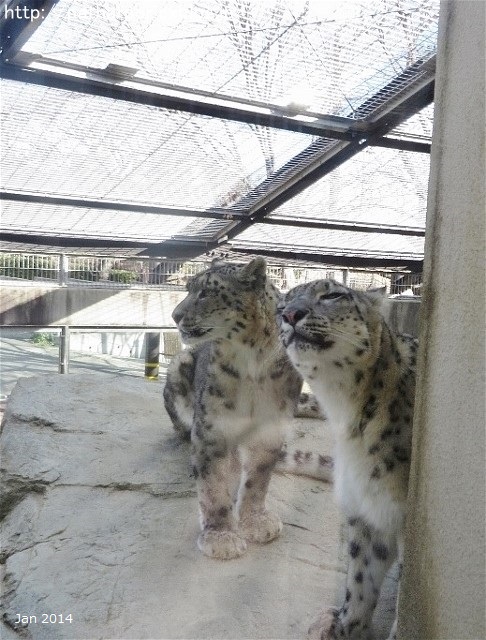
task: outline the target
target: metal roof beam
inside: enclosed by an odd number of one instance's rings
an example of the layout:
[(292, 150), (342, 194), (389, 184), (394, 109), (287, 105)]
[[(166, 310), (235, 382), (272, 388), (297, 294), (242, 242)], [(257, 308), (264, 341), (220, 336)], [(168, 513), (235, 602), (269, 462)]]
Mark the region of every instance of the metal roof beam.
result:
[(431, 143), (427, 142), (421, 142), (385, 136), (383, 137), (374, 139), (368, 146), (375, 146), (411, 152), (414, 152), (430, 154), (431, 150)]
[(0, 64), (0, 78), (29, 83), (58, 89), (92, 95), (162, 108), (169, 109), (261, 126), (266, 126), (301, 133), (351, 141), (363, 134), (361, 122), (352, 119), (320, 114), (297, 114), (289, 108), (267, 106), (258, 109), (247, 100), (248, 107), (242, 108), (243, 100), (235, 101), (227, 97), (216, 97), (201, 99), (196, 92), (191, 92), (191, 97), (166, 90), (155, 91), (152, 83), (146, 88), (137, 87), (133, 80), (127, 81), (107, 77), (100, 73), (102, 70), (85, 67), (83, 72), (79, 72), (75, 75), (69, 75), (69, 66), (63, 64), (62, 71), (45, 68), (34, 68), (30, 65), (41, 64), (36, 59), (25, 68), (9, 62)]
[(244, 218), (245, 214), (241, 212), (207, 209), (207, 210), (157, 206), (123, 201), (113, 201), (76, 198), (68, 196), (46, 195), (36, 193), (5, 190), (0, 192), (0, 200), (15, 202), (33, 203), (47, 205), (86, 208), (100, 210), (138, 212), (150, 214), (216, 219), (223, 220)]
[[(73, 247), (80, 250), (91, 248), (103, 251), (111, 249), (128, 250), (138, 250), (137, 255), (143, 257), (151, 257), (163, 259), (193, 259), (215, 250), (225, 248), (205, 243), (167, 242), (150, 244), (140, 242), (100, 239), (62, 238), (58, 236), (36, 235), (21, 233), (0, 233), (0, 241), (18, 244), (24, 243), (30, 246), (35, 245), (41, 249), (44, 245), (50, 248), (59, 247), (59, 254), (65, 248)], [(287, 251), (283, 249), (271, 249), (259, 247), (238, 247), (237, 242), (226, 246), (233, 256), (238, 254), (244, 258), (249, 255), (259, 255), (291, 262), (293, 264), (301, 262), (330, 266), (341, 266), (351, 268), (369, 268), (409, 270), (413, 272), (422, 272), (423, 260), (402, 257), (376, 256), (371, 257), (350, 255), (337, 255), (327, 250), (323, 252), (318, 250), (294, 251)]]
[[(89, 209), (130, 212), (137, 212), (151, 214), (215, 219), (219, 220), (240, 219), (248, 218), (244, 212), (221, 209), (211, 209), (205, 210), (176, 208), (117, 201), (93, 200), (63, 196), (44, 195), (28, 192), (0, 191), (0, 200), (6, 201), (58, 206), (85, 208)], [(326, 219), (328, 220), (286, 217), (268, 217), (261, 220), (263, 224), (304, 228), (329, 229), (376, 233), (388, 233), (421, 237), (425, 235), (425, 229), (418, 227), (404, 227), (396, 225), (387, 225), (375, 223), (364, 223), (353, 221)], [(180, 235), (182, 239), (190, 241), (192, 237)]]
[[(394, 109), (384, 108), (383, 118), (377, 117), (374, 123), (373, 132), (366, 137), (353, 142), (337, 141), (333, 145), (314, 155), (310, 162), (298, 164), (296, 171), (294, 159), (277, 173), (277, 179), (272, 175), (268, 180), (268, 188), (250, 211), (249, 218), (231, 223), (220, 234), (220, 239), (233, 239), (252, 224), (263, 221), (270, 213), (364, 149), (387, 134), (412, 115), (432, 102), (434, 95), (434, 75), (431, 70), (431, 60), (423, 64), (426, 72), (423, 76), (417, 66), (418, 79), (400, 92), (400, 96), (393, 97)], [(288, 175), (286, 179), (282, 179), (286, 171)], [(261, 186), (256, 188), (261, 193)], [(250, 192), (245, 198), (252, 196)]]
[(78, 237), (48, 233), (14, 231), (0, 232), (0, 242), (20, 243), (43, 246), (64, 247), (91, 247), (121, 249), (140, 249), (143, 254), (157, 256), (197, 256), (214, 250), (223, 251), (227, 250), (240, 253), (290, 258), (301, 260), (307, 260), (309, 256), (313, 256), (313, 260), (319, 262), (329, 262), (331, 255), (335, 260), (346, 259), (350, 257), (359, 258), (364, 261), (377, 259), (383, 261), (389, 261), (391, 265), (397, 266), (422, 261), (422, 256), (410, 254), (391, 254), (384, 251), (374, 251), (372, 256), (365, 250), (321, 248), (308, 245), (286, 249), (287, 245), (281, 245), (277, 248), (272, 248), (261, 243), (240, 243), (234, 241), (223, 246), (208, 242), (171, 239), (161, 242), (154, 242), (137, 240), (89, 237)]
[[(353, 118), (331, 115), (310, 111), (304, 107), (279, 105), (247, 98), (237, 97), (136, 76), (137, 69), (110, 64), (104, 68), (92, 67), (58, 60), (38, 54), (22, 51), (4, 61), (15, 68), (48, 73), (54, 78), (54, 74), (62, 75), (74, 79), (81, 79), (88, 85), (97, 83), (124, 88), (128, 94), (133, 91), (133, 100), (137, 101), (137, 94), (158, 96), (161, 101), (166, 100), (168, 108), (219, 117), (213, 110), (221, 107), (224, 119), (232, 119), (233, 113), (238, 120), (246, 116), (251, 119), (260, 116), (271, 115), (275, 117), (275, 122), (282, 118), (282, 128), (288, 128), (285, 122), (289, 119), (293, 119), (297, 122), (308, 123), (312, 127), (312, 131), (321, 129), (348, 137), (347, 135), (367, 130), (368, 126), (365, 121)], [(204, 105), (212, 111), (206, 114)], [(228, 113), (225, 108), (232, 109)], [(166, 107), (162, 103), (158, 106)]]
[(329, 229), (353, 232), (378, 233), (423, 237), (425, 236), (425, 229), (418, 227), (410, 227), (395, 225), (388, 225), (377, 223), (368, 222), (364, 223), (353, 221), (324, 219), (326, 220), (286, 217), (287, 218), (268, 217), (261, 219), (260, 224), (264, 224), (302, 228)]
[[(116, 73), (115, 64), (103, 69), (63, 62), (26, 52), (20, 52), (11, 57), (6, 56), (0, 67), (0, 77), (39, 85), (142, 104), (251, 124), (351, 142), (364, 138), (375, 129), (375, 124), (364, 120), (306, 111), (296, 112), (295, 108), (269, 104), (260, 101), (237, 98), (146, 79)], [(430, 152), (431, 145), (394, 138), (380, 139), (375, 135), (369, 145), (426, 153)]]
[(423, 272), (423, 259), (408, 259), (399, 257), (395, 258), (387, 257), (373, 257), (346, 255), (338, 255), (328, 252), (323, 253), (318, 251), (286, 251), (282, 249), (267, 249), (259, 247), (252, 248), (240, 247), (232, 243), (229, 248), (233, 254), (238, 253), (244, 255), (259, 255), (271, 258), (276, 258), (295, 263), (295, 261), (302, 261), (329, 266), (341, 266), (351, 268), (373, 268), (407, 270), (417, 273)]
[(192, 259), (218, 247), (218, 243), (210, 242), (202, 242), (195, 239), (180, 241), (170, 239), (166, 241), (153, 243), (128, 240), (101, 238), (86, 238), (45, 234), (10, 231), (0, 232), (0, 241), (7, 242), (23, 243), (33, 245), (59, 247), (61, 253), (63, 247), (89, 247), (121, 249), (140, 249), (140, 254), (149, 256), (164, 257), (169, 259), (182, 258)]

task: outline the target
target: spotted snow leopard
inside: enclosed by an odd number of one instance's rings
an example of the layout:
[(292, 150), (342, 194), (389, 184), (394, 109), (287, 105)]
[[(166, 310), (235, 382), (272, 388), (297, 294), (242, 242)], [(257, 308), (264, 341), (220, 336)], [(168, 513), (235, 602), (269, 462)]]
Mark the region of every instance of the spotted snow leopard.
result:
[[(372, 638), (371, 622), (384, 576), (395, 559), (402, 560), (404, 523), (410, 460), (417, 342), (413, 337), (392, 333), (381, 313), (383, 290), (360, 292), (348, 288), (332, 280), (320, 280), (296, 287), (287, 293), (280, 304), (278, 314), (282, 341), (293, 364), (310, 386), (325, 412), (335, 437), (334, 478), (336, 496), (348, 524), (348, 565), (345, 599), (341, 609), (328, 609), (308, 631), (311, 640), (351, 639)], [(390, 637), (396, 637), (396, 619)]]
[(303, 380), (292, 366), (279, 339), (276, 310), (279, 293), (266, 277), (265, 259), (257, 258), (242, 266), (215, 260), (207, 271), (188, 280), (188, 296), (175, 308), (173, 315), (183, 341), (192, 346), (175, 357), (169, 366), (164, 393), (165, 406), (177, 431), (184, 437), (191, 438), (191, 461), (197, 485), (201, 530), (197, 545), (205, 555), (223, 559), (238, 557), (245, 552), (248, 542), (266, 543), (278, 536), (282, 527), (279, 517), (265, 507), (266, 495), (272, 472), (280, 454), (286, 427), (292, 419)]

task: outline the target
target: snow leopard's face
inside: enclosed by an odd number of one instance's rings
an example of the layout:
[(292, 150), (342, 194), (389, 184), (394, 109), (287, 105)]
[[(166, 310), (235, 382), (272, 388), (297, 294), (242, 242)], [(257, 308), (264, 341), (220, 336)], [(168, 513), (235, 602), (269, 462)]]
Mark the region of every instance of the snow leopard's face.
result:
[(266, 264), (263, 259), (257, 258), (242, 266), (215, 260), (209, 269), (195, 276), (188, 281), (186, 298), (174, 309), (172, 316), (178, 327), (182, 340), (187, 344), (194, 344), (208, 340), (225, 339), (233, 339), (248, 330), (251, 319), (254, 315), (260, 299), (267, 295), (269, 288), (266, 278)]
[(278, 316), (281, 340), (295, 366), (316, 358), (317, 355), (348, 365), (366, 357), (374, 346), (373, 334), (380, 321), (379, 306), (384, 291), (359, 292), (349, 288), (333, 280), (319, 280), (295, 287), (285, 295), (278, 308)]

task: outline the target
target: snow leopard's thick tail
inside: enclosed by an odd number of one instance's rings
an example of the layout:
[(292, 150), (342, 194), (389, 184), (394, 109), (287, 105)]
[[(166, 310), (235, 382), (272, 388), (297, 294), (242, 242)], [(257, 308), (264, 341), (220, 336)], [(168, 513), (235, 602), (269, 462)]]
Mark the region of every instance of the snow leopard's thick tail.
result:
[(275, 468), (276, 472), (305, 476), (328, 482), (333, 482), (333, 461), (332, 457), (308, 451), (304, 451), (297, 449), (288, 448), (284, 445), (278, 462)]
[(169, 415), (173, 424), (174, 428), (184, 440), (190, 440), (194, 410), (194, 387), (195, 359), (194, 355), (190, 349), (182, 351), (173, 358), (168, 368), (166, 381), (163, 394), (166, 411)]

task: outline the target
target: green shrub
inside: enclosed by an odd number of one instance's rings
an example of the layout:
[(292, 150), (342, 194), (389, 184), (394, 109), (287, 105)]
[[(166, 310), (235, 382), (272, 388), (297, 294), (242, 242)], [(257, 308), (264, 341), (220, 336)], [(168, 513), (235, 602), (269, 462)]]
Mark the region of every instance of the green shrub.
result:
[(126, 284), (130, 284), (137, 280), (138, 277), (136, 273), (132, 271), (117, 269), (112, 269), (109, 273), (108, 278), (110, 281), (120, 283)]
[(54, 336), (50, 333), (33, 333), (30, 339), (31, 342), (36, 345), (45, 347), (50, 346), (55, 346), (56, 342)]
[(76, 269), (68, 271), (68, 278), (92, 282), (99, 281), (100, 277), (99, 272), (94, 271), (88, 268), (76, 268)]

